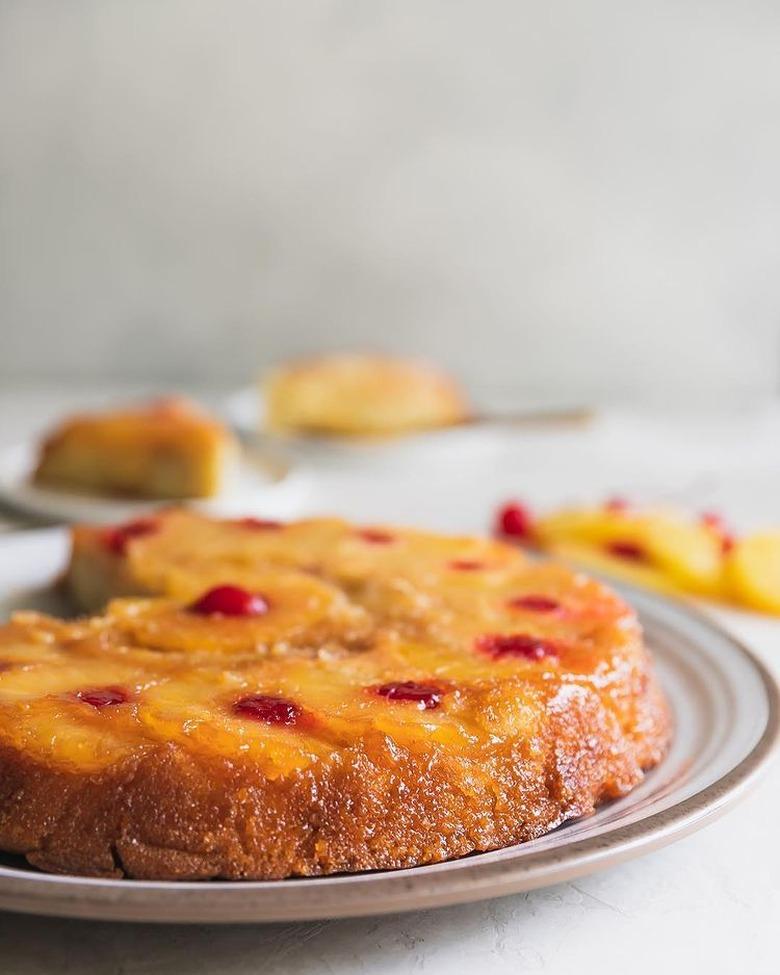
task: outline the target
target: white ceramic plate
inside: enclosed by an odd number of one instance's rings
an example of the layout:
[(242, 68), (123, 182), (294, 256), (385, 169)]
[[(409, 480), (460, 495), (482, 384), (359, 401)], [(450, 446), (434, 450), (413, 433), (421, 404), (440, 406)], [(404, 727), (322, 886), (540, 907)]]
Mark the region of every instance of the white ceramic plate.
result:
[[(161, 501), (116, 499), (40, 487), (31, 482), (36, 456), (36, 446), (29, 442), (0, 449), (0, 501), (10, 508), (48, 522), (69, 522), (111, 523), (133, 518), (160, 506)], [(260, 513), (271, 517), (288, 518), (298, 514), (305, 492), (306, 482), (301, 472), (277, 453), (265, 455), (245, 450), (227, 487), (213, 498), (189, 502), (194, 506), (213, 513), (226, 515)]]
[[(778, 692), (772, 679), (753, 655), (713, 622), (681, 605), (632, 590), (626, 593), (638, 610), (676, 717), (674, 745), (664, 762), (630, 796), (602, 807), (596, 815), (575, 822), (530, 843), (427, 867), (325, 878), (264, 882), (157, 882), (97, 879), (40, 874), (16, 858), (0, 855), (0, 909), (84, 918), (184, 922), (249, 922), (318, 919), (420, 909), (508, 894), (564, 881), (662, 846), (706, 824), (736, 802), (756, 779), (778, 738)], [(66, 544), (64, 531), (20, 533), (0, 539), (0, 611), (22, 605), (46, 608), (53, 596), (46, 586), (62, 565)]]

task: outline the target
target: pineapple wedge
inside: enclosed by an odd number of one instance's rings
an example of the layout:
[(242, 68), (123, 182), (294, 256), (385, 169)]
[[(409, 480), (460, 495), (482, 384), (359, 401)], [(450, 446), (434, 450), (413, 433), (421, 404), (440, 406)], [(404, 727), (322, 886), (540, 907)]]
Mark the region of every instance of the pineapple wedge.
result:
[(717, 596), (723, 593), (723, 563), (720, 540), (711, 529), (699, 523), (685, 520), (676, 514), (661, 511), (646, 513), (600, 508), (596, 509), (568, 509), (540, 519), (537, 525), (537, 535), (543, 547), (557, 555), (571, 558), (641, 585), (672, 592), (691, 591), (702, 595)]
[(737, 542), (726, 560), (726, 579), (731, 593), (736, 600), (751, 608), (780, 615), (780, 532), (755, 534), (748, 536)]
[(678, 586), (664, 573), (650, 566), (619, 558), (597, 547), (577, 542), (559, 541), (548, 546), (547, 552), (556, 558), (623, 581), (641, 588), (646, 588), (669, 595), (682, 595), (685, 591)]
[(724, 595), (723, 560), (720, 541), (712, 531), (699, 523), (686, 521), (674, 516), (661, 514), (648, 516), (644, 521), (645, 544), (652, 564), (656, 565), (660, 571), (666, 573), (673, 583), (683, 589), (703, 595), (715, 597)]

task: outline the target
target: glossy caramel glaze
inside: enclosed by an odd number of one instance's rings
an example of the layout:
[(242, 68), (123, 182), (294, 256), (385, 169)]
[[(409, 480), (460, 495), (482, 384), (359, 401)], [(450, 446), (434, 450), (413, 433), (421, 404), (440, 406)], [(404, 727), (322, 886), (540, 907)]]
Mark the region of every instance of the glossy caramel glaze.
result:
[[(358, 528), (338, 520), (314, 520), (282, 526), (245, 521), (218, 521), (179, 510), (155, 515), (153, 529), (127, 535), (120, 545), (108, 529), (77, 528), (68, 583), (84, 605), (115, 595), (101, 616), (70, 622), (21, 613), (0, 634), (0, 848), (25, 855), (42, 869), (99, 875), (156, 878), (271, 878), (418, 865), (528, 840), (631, 789), (663, 755), (670, 734), (668, 713), (632, 610), (604, 586), (554, 564), (533, 563), (503, 543), (381, 527)], [(215, 613), (226, 588), (230, 613), (250, 608), (248, 616)], [(237, 586), (256, 599), (235, 600)]]

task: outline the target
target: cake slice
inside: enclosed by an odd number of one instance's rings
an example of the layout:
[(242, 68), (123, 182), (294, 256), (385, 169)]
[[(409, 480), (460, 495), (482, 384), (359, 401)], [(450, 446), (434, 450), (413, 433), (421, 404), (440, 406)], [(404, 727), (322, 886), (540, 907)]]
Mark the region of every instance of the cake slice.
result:
[(222, 489), (238, 451), (234, 439), (226, 428), (184, 398), (169, 398), (134, 408), (77, 415), (62, 422), (43, 442), (33, 480), (38, 485), (107, 496), (171, 500), (214, 496)]
[(280, 366), (269, 375), (264, 385), (266, 425), (271, 432), (286, 434), (380, 437), (452, 425), (463, 421), (471, 411), (464, 395), (453, 379), (429, 365), (414, 361), (388, 357), (354, 354), (340, 354), (311, 359)]

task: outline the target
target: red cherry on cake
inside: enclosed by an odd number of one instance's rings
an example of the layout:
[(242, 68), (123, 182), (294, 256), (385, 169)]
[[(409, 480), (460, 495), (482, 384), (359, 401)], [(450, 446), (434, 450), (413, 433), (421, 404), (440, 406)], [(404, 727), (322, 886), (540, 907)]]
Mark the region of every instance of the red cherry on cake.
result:
[(721, 539), (721, 551), (723, 555), (729, 554), (734, 548), (736, 544), (736, 537), (732, 534), (727, 532), (722, 534)]
[(549, 657), (558, 657), (558, 647), (550, 641), (539, 637), (522, 634), (488, 634), (478, 637), (476, 641), (476, 649), (496, 660), (511, 657), (523, 658), (529, 660), (537, 661)]
[(502, 506), (497, 513), (495, 530), (497, 535), (520, 541), (528, 541), (534, 536), (533, 519), (529, 508), (517, 501), (511, 501)]
[(725, 527), (725, 520), (721, 514), (715, 511), (706, 511), (701, 514), (700, 519), (701, 523), (706, 527), (710, 528), (715, 531), (722, 531)]
[(627, 511), (629, 507), (629, 503), (627, 499), (621, 496), (612, 496), (605, 501), (604, 506), (606, 511), (614, 513), (621, 513)]
[(126, 554), (128, 543), (133, 539), (151, 534), (158, 529), (158, 523), (152, 519), (139, 519), (106, 529), (102, 536), (104, 545), (113, 553), (117, 555), (122, 555)]
[(128, 699), (127, 693), (119, 688), (110, 687), (108, 688), (97, 688), (77, 691), (75, 695), (79, 700), (97, 709), (118, 704), (125, 703)]
[(637, 562), (648, 562), (648, 557), (647, 552), (639, 543), (629, 540), (616, 540), (606, 544), (605, 549), (607, 553), (621, 559)]
[(262, 616), (269, 611), (269, 603), (263, 595), (250, 592), (240, 587), (232, 585), (222, 585), (213, 588), (204, 593), (198, 600), (189, 606), (189, 612), (207, 616), (248, 617)]
[(266, 695), (252, 695), (240, 699), (233, 704), (233, 712), (238, 716), (252, 719), (268, 724), (285, 725), (289, 726), (295, 724), (301, 715), (301, 708), (292, 701), (281, 697)]
[(237, 524), (246, 528), (259, 531), (273, 531), (283, 529), (283, 523), (275, 520), (262, 519), (250, 516), (238, 519)]
[(394, 539), (393, 535), (388, 532), (379, 529), (368, 528), (357, 531), (357, 534), (362, 540), (370, 544), (384, 545), (392, 543)]
[(376, 693), (394, 701), (407, 701), (415, 703), (420, 710), (436, 709), (440, 704), (443, 691), (436, 685), (411, 681), (389, 682), (375, 688)]
[(540, 594), (530, 594), (509, 599), (508, 604), (510, 608), (542, 613), (554, 613), (560, 611), (562, 607), (559, 601), (550, 597)]
[(721, 545), (721, 550), (724, 555), (729, 553), (734, 547), (736, 540), (734, 533), (729, 529), (723, 516), (716, 512), (709, 511), (703, 513), (700, 518), (701, 523), (719, 536)]

